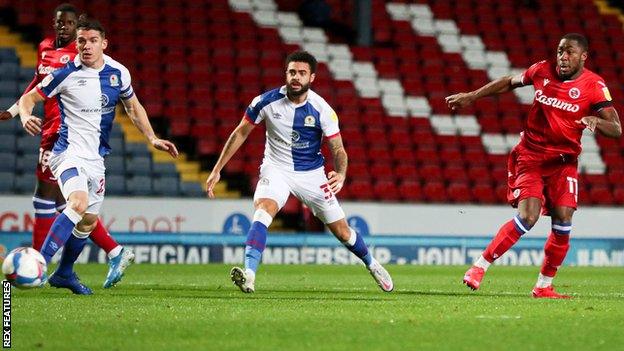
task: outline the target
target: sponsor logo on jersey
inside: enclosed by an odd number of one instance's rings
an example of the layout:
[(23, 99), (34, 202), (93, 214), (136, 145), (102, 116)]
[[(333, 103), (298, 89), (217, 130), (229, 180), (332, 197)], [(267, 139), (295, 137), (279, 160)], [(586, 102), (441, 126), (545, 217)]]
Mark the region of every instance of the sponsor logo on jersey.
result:
[(307, 127), (314, 127), (316, 122), (314, 117), (310, 115), (309, 115), (304, 118), (304, 126)]
[(119, 80), (116, 74), (112, 74), (109, 79), (110, 81), (110, 86), (113, 87), (119, 86)]
[(41, 63), (38, 67), (38, 73), (43, 75), (52, 73), (52, 72), (56, 70), (56, 68), (45, 66), (42, 64)]
[(544, 95), (542, 90), (535, 90), (535, 100), (540, 103), (544, 105), (551, 106), (558, 109), (569, 112), (578, 112), (580, 108), (578, 104), (572, 104), (561, 100), (557, 98), (547, 97), (549, 96)]
[(273, 118), (276, 119), (281, 119), (282, 115), (280, 113), (276, 112), (275, 111), (272, 115)]
[(80, 86), (86, 86), (87, 81), (85, 79), (81, 79), (77, 81), (77, 85)]
[(61, 57), (59, 60), (61, 62), (59, 63), (66, 64), (70, 61), (70, 56), (66, 54), (62, 56)]
[(576, 99), (580, 96), (580, 90), (578, 88), (574, 87), (570, 89), (568, 93), (571, 98)]

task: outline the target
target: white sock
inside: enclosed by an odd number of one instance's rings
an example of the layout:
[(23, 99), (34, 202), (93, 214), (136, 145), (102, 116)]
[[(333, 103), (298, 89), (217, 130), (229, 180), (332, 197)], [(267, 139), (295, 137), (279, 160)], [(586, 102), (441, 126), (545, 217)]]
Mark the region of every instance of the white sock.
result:
[(351, 228), (349, 228), (350, 232), (350, 236), (348, 240), (342, 243), (352, 247), (350, 246), (354, 246), (357, 240), (357, 232)]
[(85, 239), (89, 237), (91, 233), (92, 232), (85, 232), (78, 230), (75, 226), (73, 230), (72, 229), (72, 234), (76, 237), (80, 239)]
[(110, 251), (107, 255), (109, 259), (110, 259), (114, 258), (120, 254), (122, 250), (122, 246), (120, 245), (118, 245)]
[(482, 255), (475, 261), (474, 266), (482, 268), (486, 272), (491, 264), (492, 263), (488, 262)]
[(538, 276), (538, 281), (537, 279), (536, 287), (540, 288), (544, 288), (548, 287), (552, 285), (553, 277), (544, 276), (544, 275), (540, 273)]

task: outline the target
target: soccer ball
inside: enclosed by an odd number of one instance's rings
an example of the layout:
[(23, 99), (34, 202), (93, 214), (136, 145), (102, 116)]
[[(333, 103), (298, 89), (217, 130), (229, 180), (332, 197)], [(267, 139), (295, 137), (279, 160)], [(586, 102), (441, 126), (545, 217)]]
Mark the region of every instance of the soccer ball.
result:
[(20, 247), (11, 251), (6, 257), (2, 265), (2, 271), (8, 281), (15, 287), (25, 289), (42, 287), (47, 281), (47, 265), (43, 256), (35, 249), (28, 247)]

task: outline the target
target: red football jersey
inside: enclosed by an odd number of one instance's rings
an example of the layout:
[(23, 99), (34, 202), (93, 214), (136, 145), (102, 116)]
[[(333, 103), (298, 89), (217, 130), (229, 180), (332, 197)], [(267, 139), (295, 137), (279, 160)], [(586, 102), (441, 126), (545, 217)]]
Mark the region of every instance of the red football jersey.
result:
[[(69, 62), (73, 60), (78, 53), (75, 41), (70, 42), (67, 46), (60, 48), (55, 48), (55, 37), (47, 37), (39, 44), (38, 51), (38, 60), (34, 79), (26, 89), (25, 93), (33, 89), (36, 85), (42, 81), (45, 76), (57, 69), (63, 67)], [(52, 148), (58, 137), (58, 132), (60, 125), (60, 111), (56, 97), (51, 99), (46, 99), (44, 103), (44, 118), (42, 128), (41, 148), (48, 151)]]
[(579, 155), (581, 151), (581, 138), (584, 126), (575, 122), (585, 116), (595, 115), (600, 109), (612, 105), (610, 93), (604, 81), (600, 76), (585, 68), (579, 77), (573, 80), (561, 80), (557, 74), (556, 65), (552, 62), (542, 61), (534, 64), (523, 73), (521, 82), (525, 85), (533, 84), (535, 91), (534, 101), (525, 123), (522, 141), (529, 148), (540, 152)]

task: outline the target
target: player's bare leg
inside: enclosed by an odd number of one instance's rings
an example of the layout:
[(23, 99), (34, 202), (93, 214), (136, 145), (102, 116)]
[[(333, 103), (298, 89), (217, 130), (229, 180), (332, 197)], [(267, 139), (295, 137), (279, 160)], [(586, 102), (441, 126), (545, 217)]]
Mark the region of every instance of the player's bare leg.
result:
[(276, 201), (268, 198), (259, 198), (254, 203), (255, 210), (253, 221), (247, 236), (245, 251), (245, 268), (233, 267), (230, 272), (230, 277), (234, 284), (240, 288), (242, 292), (249, 293), (255, 292), (255, 275), (261, 260), (262, 254), (266, 244), (266, 238), (268, 229), (273, 219), (279, 210), (279, 206)]
[(370, 254), (362, 236), (350, 227), (344, 218), (340, 219), (341, 220), (326, 224), (335, 237), (343, 243), (348, 249), (362, 260), (380, 288), (386, 292), (391, 292), (394, 287), (392, 279), (387, 270)]
[(539, 218), (542, 204), (539, 198), (530, 197), (520, 201), (518, 205), (518, 215), (503, 225), (479, 258), (475, 262), (471, 268), (466, 272), (463, 278), (463, 283), (473, 290), (479, 289), (482, 280), (487, 270), (490, 266), (492, 262), (503, 255), (507, 251), (527, 232), (533, 227)]
[(533, 297), (538, 298), (552, 298), (556, 299), (565, 298), (570, 298), (570, 296), (557, 293), (554, 289), (552, 282), (557, 272), (559, 266), (563, 263), (569, 248), (569, 238), (572, 226), (572, 217), (575, 209), (570, 207), (560, 206), (551, 210), (552, 228), (551, 232), (544, 246), (544, 259), (536, 285), (532, 292)]

